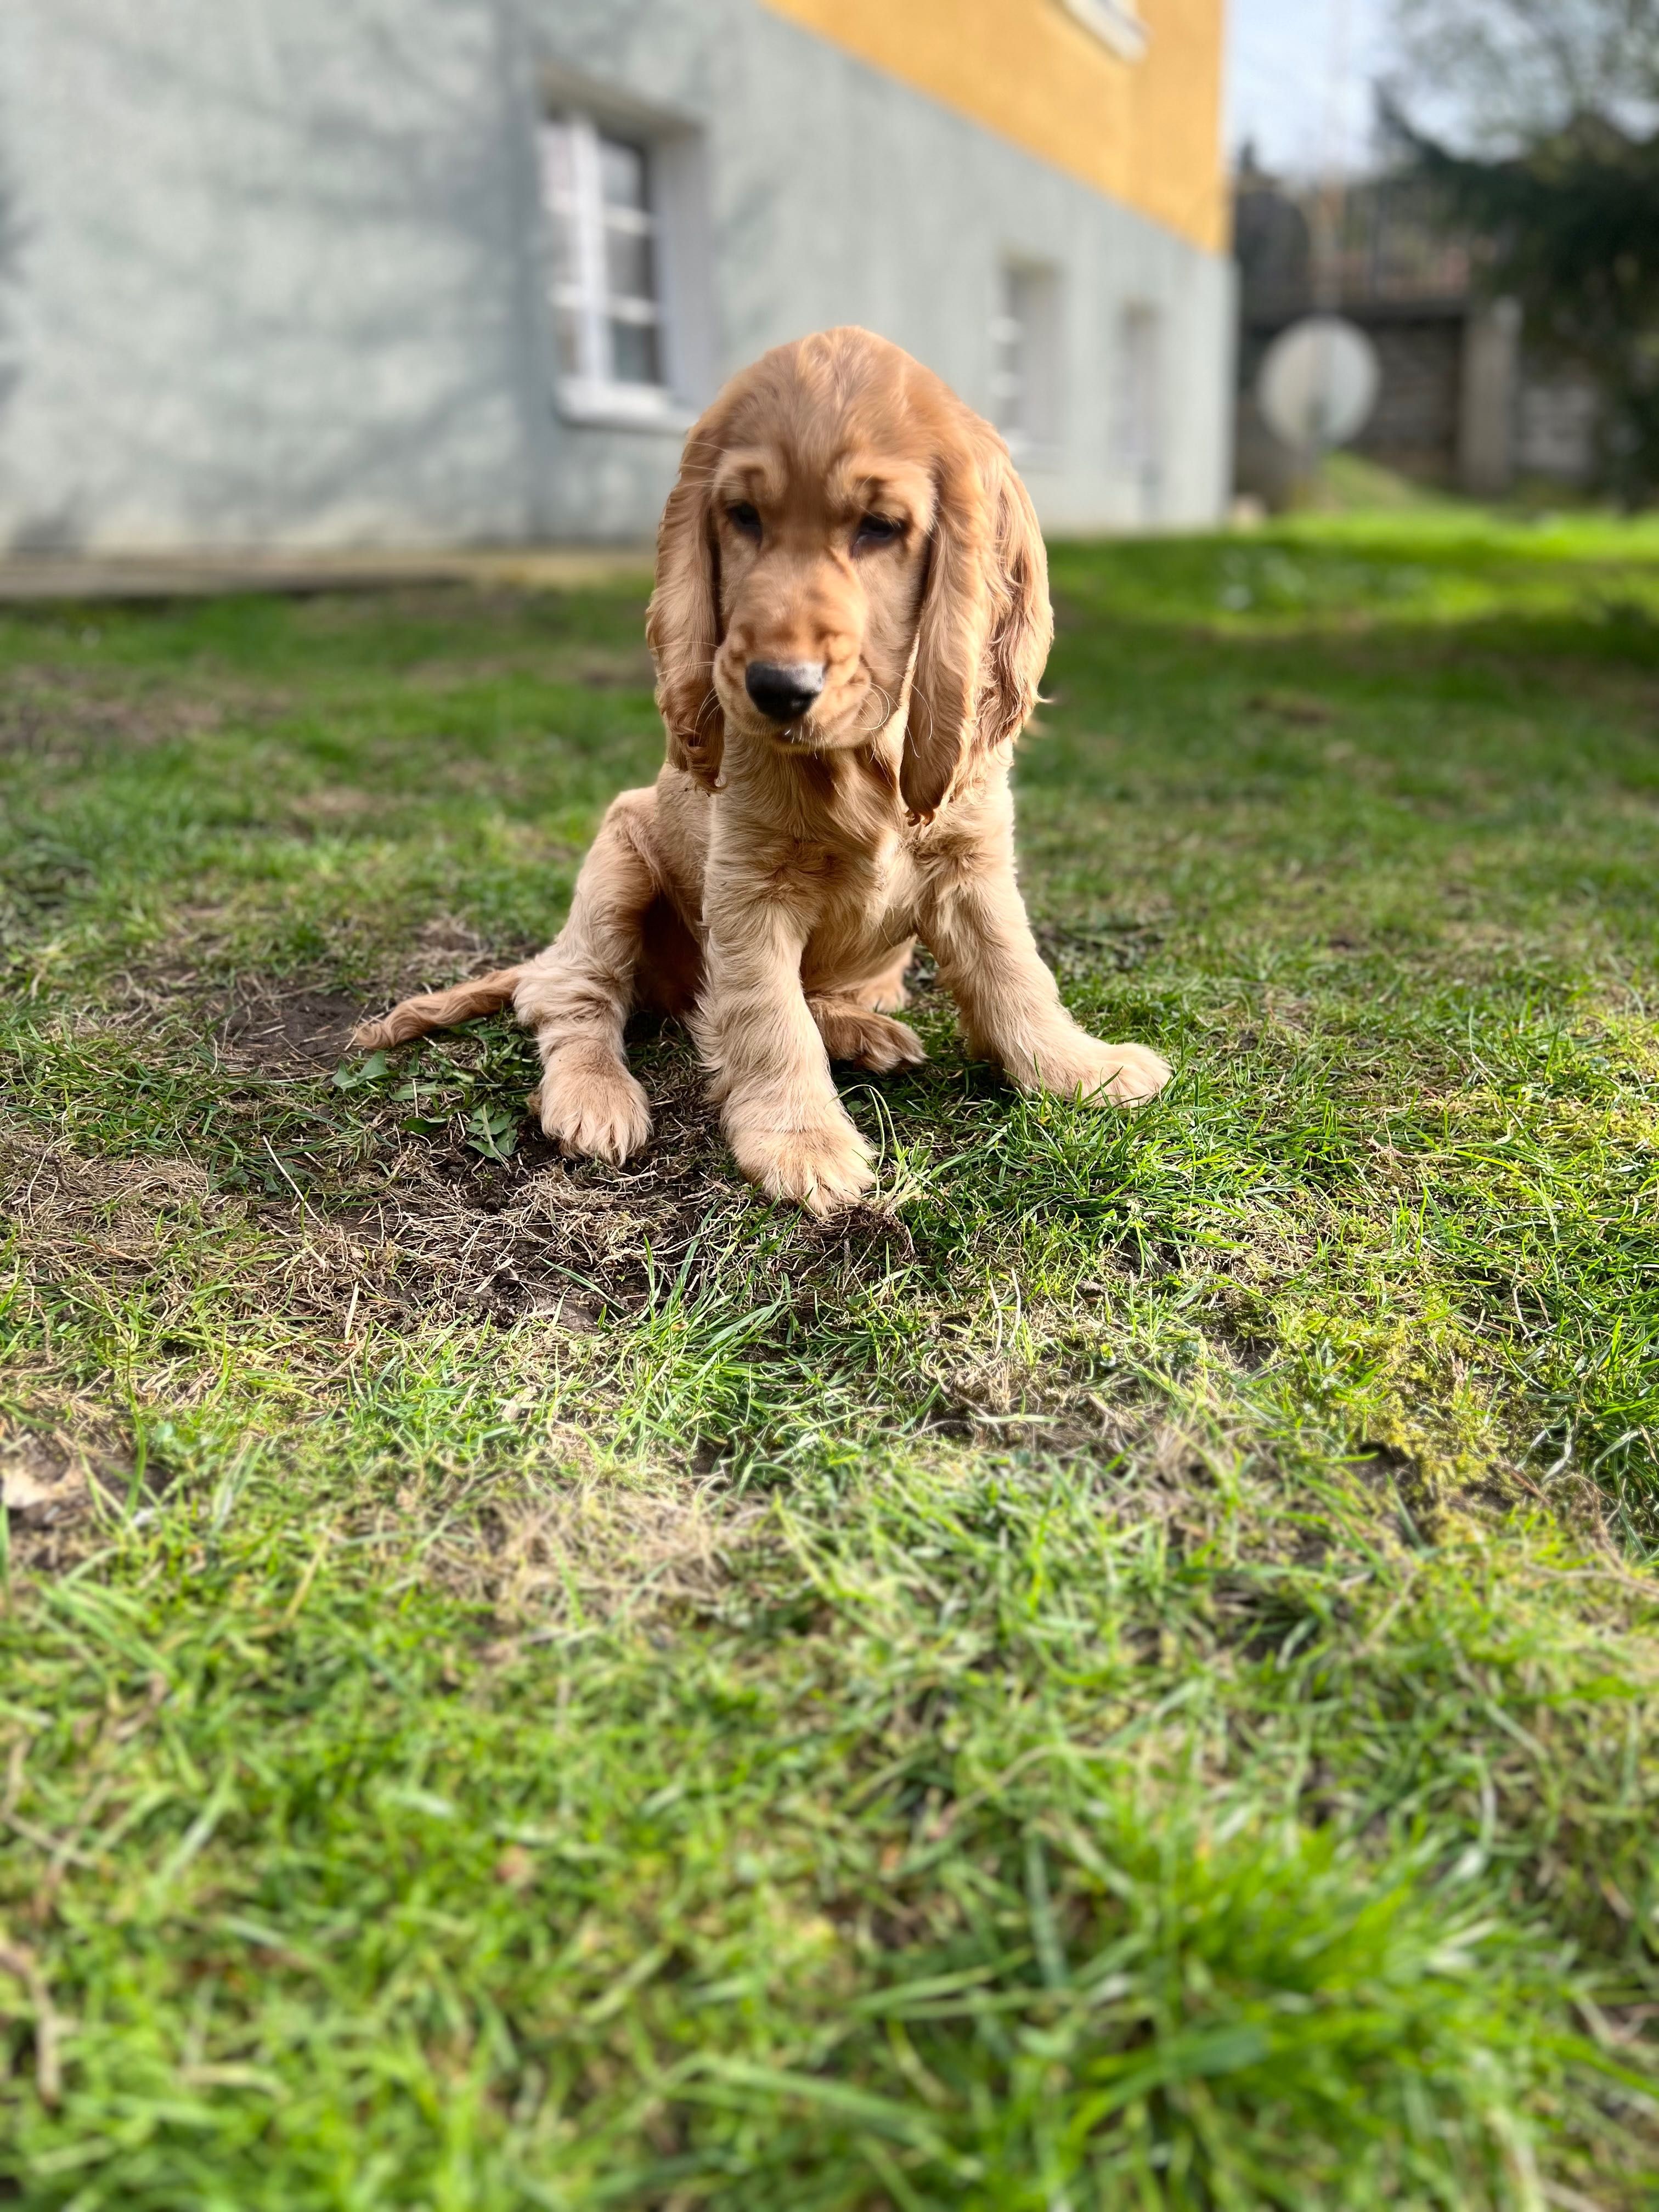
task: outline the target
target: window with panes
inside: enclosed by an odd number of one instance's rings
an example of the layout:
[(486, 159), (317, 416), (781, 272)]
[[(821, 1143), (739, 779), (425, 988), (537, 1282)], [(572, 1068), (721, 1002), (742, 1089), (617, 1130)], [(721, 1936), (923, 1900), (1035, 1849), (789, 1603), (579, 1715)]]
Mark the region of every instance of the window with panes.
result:
[(577, 113), (549, 120), (542, 133), (543, 193), (553, 230), (552, 304), (562, 383), (567, 397), (579, 406), (643, 412), (666, 401), (656, 224), (652, 205), (650, 149)]
[(1060, 275), (1052, 265), (1009, 262), (999, 270), (996, 309), (991, 321), (992, 359), (991, 392), (993, 417), (1016, 456), (1055, 445), (1060, 437)]

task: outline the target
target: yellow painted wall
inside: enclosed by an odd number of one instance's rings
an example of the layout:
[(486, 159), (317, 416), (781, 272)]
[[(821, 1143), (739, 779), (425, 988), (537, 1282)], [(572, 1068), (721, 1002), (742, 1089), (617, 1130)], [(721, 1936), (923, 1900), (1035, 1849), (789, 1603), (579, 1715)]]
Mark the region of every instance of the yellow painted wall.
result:
[[(765, 5), (1212, 252), (1225, 248), (1228, 222), (1219, 122), (1224, 0), (1140, 0), (1149, 43), (1140, 61), (1125, 61), (1067, 13), (1059, 0), (763, 0)], [(869, 159), (872, 149), (849, 148), (849, 160)]]

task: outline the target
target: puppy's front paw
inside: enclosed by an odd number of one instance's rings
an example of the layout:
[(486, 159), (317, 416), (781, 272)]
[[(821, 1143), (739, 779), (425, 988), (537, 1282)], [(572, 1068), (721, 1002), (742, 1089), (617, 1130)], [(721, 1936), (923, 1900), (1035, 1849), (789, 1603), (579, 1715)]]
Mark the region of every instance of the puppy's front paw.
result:
[(1133, 1043), (1108, 1044), (1082, 1036), (1037, 1057), (1033, 1085), (1042, 1091), (1096, 1104), (1135, 1104), (1156, 1097), (1170, 1079), (1170, 1066), (1152, 1049)]
[(604, 1160), (619, 1165), (647, 1142), (652, 1128), (647, 1095), (623, 1062), (606, 1049), (579, 1045), (567, 1045), (556, 1049), (547, 1062), (537, 1097), (541, 1123), (546, 1135), (572, 1154)]
[(821, 1218), (858, 1200), (876, 1181), (868, 1146), (843, 1112), (836, 1118), (806, 1127), (786, 1130), (738, 1125), (728, 1127), (728, 1139), (740, 1170), (771, 1198), (795, 1201)]
[(827, 1054), (831, 1060), (849, 1062), (874, 1073), (888, 1073), (899, 1067), (920, 1065), (927, 1056), (920, 1039), (908, 1025), (875, 1011), (838, 1006), (817, 1011), (817, 1018)]

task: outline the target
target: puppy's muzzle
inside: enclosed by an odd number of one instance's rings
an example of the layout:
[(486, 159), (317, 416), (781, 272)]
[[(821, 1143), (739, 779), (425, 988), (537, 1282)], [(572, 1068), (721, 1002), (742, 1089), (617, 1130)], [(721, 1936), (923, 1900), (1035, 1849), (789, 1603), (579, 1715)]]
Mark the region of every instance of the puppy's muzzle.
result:
[(753, 704), (769, 720), (782, 726), (806, 714), (824, 688), (825, 672), (823, 663), (776, 664), (751, 660), (745, 672), (745, 690)]

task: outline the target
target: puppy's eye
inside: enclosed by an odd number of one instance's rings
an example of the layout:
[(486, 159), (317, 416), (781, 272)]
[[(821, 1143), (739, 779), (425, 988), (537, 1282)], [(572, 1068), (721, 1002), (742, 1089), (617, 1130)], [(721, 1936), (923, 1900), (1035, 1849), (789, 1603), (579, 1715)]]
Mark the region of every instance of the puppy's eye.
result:
[(872, 547), (893, 542), (903, 535), (903, 525), (894, 518), (877, 514), (869, 514), (863, 517), (854, 535), (854, 543), (855, 548)]
[(761, 530), (761, 517), (753, 504), (746, 501), (732, 503), (727, 509), (728, 519), (736, 528), (745, 534), (759, 537)]

